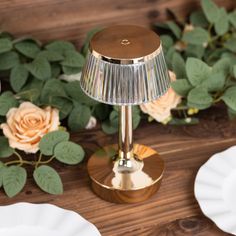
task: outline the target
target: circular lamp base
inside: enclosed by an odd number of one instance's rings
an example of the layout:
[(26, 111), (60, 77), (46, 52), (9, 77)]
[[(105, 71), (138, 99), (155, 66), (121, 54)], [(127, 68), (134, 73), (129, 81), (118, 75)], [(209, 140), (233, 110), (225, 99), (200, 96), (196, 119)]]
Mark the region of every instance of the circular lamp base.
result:
[(159, 188), (161, 183), (162, 178), (164, 169), (164, 161), (160, 157), (156, 151), (149, 147), (142, 145), (138, 144), (134, 144), (134, 154), (137, 160), (139, 168), (131, 173), (121, 173), (117, 170), (118, 162), (117, 163), (116, 158), (118, 151), (118, 146), (114, 144), (106, 146), (100, 149), (92, 155), (88, 162), (88, 172), (90, 177), (92, 181), (92, 188), (97, 195), (103, 199), (107, 201), (119, 203), (134, 203), (143, 201), (147, 199), (153, 195)]

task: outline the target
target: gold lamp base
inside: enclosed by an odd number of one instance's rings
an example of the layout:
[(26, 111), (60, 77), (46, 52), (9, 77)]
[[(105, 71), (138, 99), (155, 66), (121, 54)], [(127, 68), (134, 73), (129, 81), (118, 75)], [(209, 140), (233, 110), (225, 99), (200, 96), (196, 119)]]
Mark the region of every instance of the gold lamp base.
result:
[(118, 203), (134, 203), (144, 201), (153, 195), (160, 187), (164, 169), (164, 161), (160, 157), (156, 151), (149, 147), (138, 144), (134, 144), (134, 156), (136, 157), (131, 160), (133, 166), (132, 171), (127, 171), (125, 168), (121, 169), (119, 165), (119, 161), (117, 157), (118, 151), (118, 145), (115, 144), (106, 146), (94, 153), (88, 161), (88, 172), (92, 182), (92, 188), (98, 196), (107, 201)]

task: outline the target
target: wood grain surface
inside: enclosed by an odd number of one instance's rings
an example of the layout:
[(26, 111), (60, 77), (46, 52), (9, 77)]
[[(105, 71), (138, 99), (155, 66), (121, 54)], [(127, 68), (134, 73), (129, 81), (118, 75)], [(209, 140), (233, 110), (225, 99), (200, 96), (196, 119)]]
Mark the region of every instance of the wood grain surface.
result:
[[(199, 7), (200, 0), (115, 0), (53, 0), (0, 0), (0, 30), (4, 30), (9, 31), (18, 36), (27, 35), (31, 35), (42, 40), (65, 39), (75, 41), (80, 47), (87, 31), (95, 27), (102, 27), (114, 24), (134, 24), (148, 26), (152, 23), (168, 19), (167, 8), (172, 10), (179, 16), (184, 17), (194, 10)], [(236, 0), (214, 0), (217, 4), (231, 9), (236, 7)]]
[(4, 205), (23, 201), (35, 203), (51, 203), (64, 208), (76, 211), (97, 226), (103, 236), (120, 236), (124, 235), (129, 236), (178, 236), (182, 235), (187, 236), (219, 236), (230, 235), (224, 233), (202, 214), (197, 202), (194, 197), (193, 187), (196, 174), (200, 166), (206, 162), (212, 154), (222, 151), (231, 146), (236, 144), (236, 122), (230, 122), (222, 115), (225, 111), (221, 110), (214, 111), (214, 117), (204, 112), (201, 118), (202, 122), (196, 126), (175, 127), (171, 126), (163, 126), (156, 123), (147, 124), (144, 121), (141, 125), (135, 132), (135, 138), (136, 142), (148, 145), (159, 152), (164, 160), (166, 165), (166, 169), (160, 191), (150, 199), (142, 203), (136, 204), (115, 204), (104, 201), (100, 199), (91, 191), (86, 166), (87, 159), (95, 150), (104, 145), (116, 142), (116, 136), (109, 136), (104, 134), (99, 128), (89, 131), (82, 131), (72, 135), (72, 139), (85, 147), (87, 155), (84, 163), (77, 166), (67, 166), (62, 164), (54, 163), (54, 167), (59, 171), (64, 183), (64, 194), (59, 196), (53, 196), (45, 193), (38, 189), (31, 178), (29, 180), (22, 193), (16, 197), (11, 199), (7, 198), (1, 190), (0, 195), (0, 205)]

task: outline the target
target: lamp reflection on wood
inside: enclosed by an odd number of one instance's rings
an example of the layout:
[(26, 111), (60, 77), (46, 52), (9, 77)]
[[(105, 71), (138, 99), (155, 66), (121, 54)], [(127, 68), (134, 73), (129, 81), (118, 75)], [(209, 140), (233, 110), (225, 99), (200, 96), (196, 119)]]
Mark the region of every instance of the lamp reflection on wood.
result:
[(88, 169), (89, 175), (92, 181), (92, 185), (94, 192), (104, 199), (112, 202), (127, 203), (143, 201), (153, 195), (160, 186), (164, 168), (163, 160), (159, 156), (156, 151), (146, 146), (138, 144), (133, 145), (132, 118), (132, 105), (136, 105), (152, 101), (157, 99), (165, 93), (169, 87), (170, 81), (167, 68), (165, 62), (159, 37), (153, 32), (143, 27), (128, 25), (121, 25), (107, 28), (95, 34), (91, 40), (88, 54), (81, 78), (81, 87), (87, 95), (96, 100), (105, 103), (119, 106), (119, 140), (118, 145), (109, 145), (93, 154), (88, 163)]

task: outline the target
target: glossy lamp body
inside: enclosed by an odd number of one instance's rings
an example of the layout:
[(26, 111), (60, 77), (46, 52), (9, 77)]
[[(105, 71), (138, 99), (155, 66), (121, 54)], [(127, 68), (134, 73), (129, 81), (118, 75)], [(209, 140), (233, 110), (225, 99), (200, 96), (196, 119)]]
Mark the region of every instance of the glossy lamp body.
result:
[(92, 183), (93, 190), (102, 198), (109, 201), (123, 203), (129, 203), (142, 201), (154, 194), (159, 187), (161, 182), (164, 167), (164, 163), (155, 150), (143, 145), (137, 144), (133, 145), (132, 128), (132, 105), (134, 105), (150, 102), (157, 99), (165, 93), (169, 87), (170, 81), (161, 46), (160, 39), (154, 32), (142, 27), (129, 25), (122, 25), (107, 28), (95, 34), (91, 40), (89, 50), (83, 71), (81, 81), (81, 86), (83, 90), (87, 95), (96, 100), (108, 104), (120, 106), (119, 111), (119, 138), (118, 145), (110, 145), (106, 146), (92, 155), (88, 163), (88, 170)]

